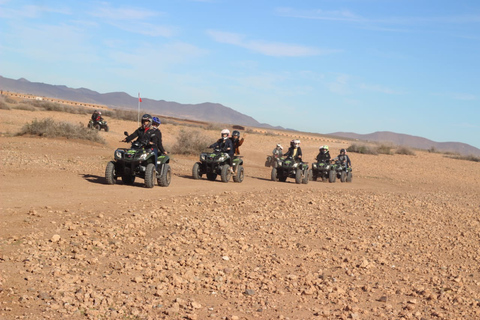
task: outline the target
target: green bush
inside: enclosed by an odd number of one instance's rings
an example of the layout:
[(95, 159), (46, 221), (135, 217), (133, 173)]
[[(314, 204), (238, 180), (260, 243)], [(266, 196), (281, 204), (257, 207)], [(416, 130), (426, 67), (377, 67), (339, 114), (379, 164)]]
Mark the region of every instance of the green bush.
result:
[(189, 131), (181, 130), (178, 135), (177, 140), (172, 149), (172, 153), (176, 154), (191, 155), (199, 154), (203, 151), (208, 148), (208, 147), (212, 142), (210, 138), (202, 134), (196, 130)]
[(415, 155), (415, 152), (409, 148), (404, 146), (397, 148), (396, 152), (395, 152), (396, 154), (409, 155)]
[(353, 144), (346, 149), (349, 152), (364, 154), (378, 155), (377, 154), (379, 153), (377, 151), (368, 146), (364, 145), (361, 145)]
[(68, 139), (78, 139), (96, 142), (104, 144), (105, 140), (100, 136), (98, 131), (89, 129), (81, 124), (72, 124), (68, 122), (57, 122), (50, 118), (39, 120), (35, 119), (30, 123), (26, 123), (16, 135), (18, 136), (25, 135), (34, 135), (52, 138), (64, 137)]

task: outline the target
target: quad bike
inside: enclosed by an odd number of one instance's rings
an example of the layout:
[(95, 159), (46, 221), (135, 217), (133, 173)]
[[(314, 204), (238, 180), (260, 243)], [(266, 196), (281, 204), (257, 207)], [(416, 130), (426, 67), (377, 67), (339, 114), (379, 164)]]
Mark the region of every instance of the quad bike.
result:
[[(235, 156), (231, 159), (229, 154), (219, 149), (214, 149), (213, 152), (202, 152), (200, 155), (200, 161), (194, 164), (192, 170), (192, 175), (194, 179), (200, 179), (205, 173), (208, 180), (213, 181), (216, 179), (217, 175), (221, 175), (221, 181), (227, 183), (233, 176), (233, 181), (240, 183), (244, 180), (244, 174), (243, 161), (241, 156)], [(230, 166), (230, 159), (232, 162), (232, 166)]]
[(331, 166), (331, 168), (329, 172), (329, 182), (331, 183), (335, 182), (337, 178), (342, 182), (352, 182), (352, 168), (347, 168), (344, 164), (337, 160)]
[(331, 164), (324, 162), (314, 162), (313, 164), (312, 162), (312, 167), (310, 170), (310, 174), (309, 176), (312, 181), (317, 181), (318, 177), (319, 179), (320, 177), (321, 181), (327, 181), (329, 177), (329, 173), (331, 168)]
[(107, 124), (107, 121), (102, 119), (103, 120), (98, 121), (90, 120), (88, 124), (88, 128), (93, 128), (99, 131), (102, 129), (104, 129), (106, 133), (107, 132), (109, 131), (109, 128)]
[[(155, 168), (155, 155), (152, 148), (137, 140), (132, 143), (131, 148), (119, 148), (114, 151), (114, 161), (110, 161), (107, 165), (105, 172), (106, 180), (108, 184), (115, 184), (117, 181), (117, 177), (121, 177), (123, 182), (128, 185), (133, 185), (136, 177), (144, 179), (146, 188), (153, 188), (156, 180), (159, 186), (168, 187), (171, 181), (171, 169), (169, 163), (170, 159), (168, 155), (159, 155), (157, 159), (157, 168)], [(127, 132), (123, 133), (128, 136)]]
[(265, 162), (265, 167), (271, 167), (276, 168), (278, 163), (277, 160), (281, 158), (281, 155), (279, 154), (271, 154), (273, 155), (268, 155)]
[(271, 175), (271, 180), (285, 182), (288, 177), (295, 178), (295, 182), (298, 184), (302, 183), (307, 184), (309, 180), (309, 172), (308, 163), (302, 162), (297, 162), (290, 157), (285, 159), (281, 158), (277, 159), (277, 167), (272, 168)]

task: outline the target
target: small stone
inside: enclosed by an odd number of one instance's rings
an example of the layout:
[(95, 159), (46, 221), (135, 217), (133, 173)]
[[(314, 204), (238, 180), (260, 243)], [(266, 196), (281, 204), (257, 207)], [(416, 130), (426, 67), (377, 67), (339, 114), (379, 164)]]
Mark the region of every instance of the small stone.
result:
[(57, 242), (61, 239), (60, 235), (56, 234), (52, 236), (51, 241), (53, 242)]
[(244, 294), (247, 295), (249, 295), (250, 296), (255, 294), (255, 291), (251, 289), (246, 289), (248, 290), (245, 290)]
[(229, 261), (230, 260), (228, 256), (223, 256), (222, 259), (226, 261)]

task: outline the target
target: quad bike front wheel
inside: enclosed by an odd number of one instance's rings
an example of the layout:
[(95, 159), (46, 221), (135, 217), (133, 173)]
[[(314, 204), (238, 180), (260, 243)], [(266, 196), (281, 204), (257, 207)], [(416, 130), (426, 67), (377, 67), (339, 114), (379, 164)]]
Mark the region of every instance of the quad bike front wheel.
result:
[(302, 174), (302, 170), (301, 170), (297, 168), (295, 176), (295, 181), (297, 184), (301, 184), (303, 179)]
[(302, 181), (303, 184), (308, 184), (308, 183), (310, 179), (310, 174), (311, 174), (310, 170), (305, 170), (307, 171), (303, 171), (304, 175)]
[(107, 184), (116, 184), (117, 180), (117, 178), (115, 168), (115, 163), (112, 161), (111, 161), (107, 164), (105, 172), (105, 176)]
[(346, 179), (347, 173), (344, 171), (342, 171), (340, 175), (340, 180), (342, 183), (346, 181)]
[(107, 126), (106, 124), (104, 128), (105, 132), (108, 132), (109, 130), (108, 124)]
[(334, 170), (330, 170), (329, 173), (329, 181), (330, 183), (334, 183), (336, 180), (336, 171)]
[(233, 177), (234, 182), (240, 183), (243, 182), (244, 178), (244, 170), (243, 166), (239, 165), (238, 167), (237, 165), (237, 169)]
[(278, 177), (277, 176), (277, 170), (276, 168), (272, 168), (271, 175), (271, 179), (272, 181), (276, 181)]
[(94, 129), (98, 130), (99, 132), (101, 129), (100, 123), (99, 125), (98, 123), (94, 125)]
[(231, 174), (230, 167), (229, 165), (224, 165), (221, 170), (221, 181), (225, 183), (229, 182), (230, 178), (231, 178)]
[(158, 185), (163, 187), (167, 187), (170, 185), (171, 181), (171, 168), (168, 163), (163, 165), (162, 173), (158, 179), (157, 180)]
[(347, 182), (351, 183), (352, 181), (352, 172), (350, 172), (352, 171), (348, 172), (346, 179), (346, 183)]
[(202, 174), (200, 172), (200, 163), (196, 162), (193, 166), (192, 170), (192, 174), (193, 178), (197, 180), (201, 178)]
[(155, 166), (153, 163), (149, 163), (146, 168), (145, 173), (145, 187), (149, 188), (153, 188), (155, 184), (155, 180), (156, 176)]

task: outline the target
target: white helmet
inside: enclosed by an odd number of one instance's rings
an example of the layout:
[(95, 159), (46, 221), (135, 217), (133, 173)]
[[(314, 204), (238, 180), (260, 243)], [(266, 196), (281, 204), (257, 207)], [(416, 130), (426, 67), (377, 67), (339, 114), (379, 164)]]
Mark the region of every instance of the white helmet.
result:
[[(224, 129), (221, 131), (221, 135), (223, 139), (225, 139), (229, 137), (230, 135), (230, 131), (228, 129)], [(224, 135), (225, 134), (228, 136), (224, 137)]]
[(278, 144), (275, 146), (281, 150), (283, 150), (283, 147), (279, 144)]
[(301, 143), (300, 140), (296, 139), (294, 140), (293, 141), (294, 145), (296, 145), (298, 147), (300, 144)]

